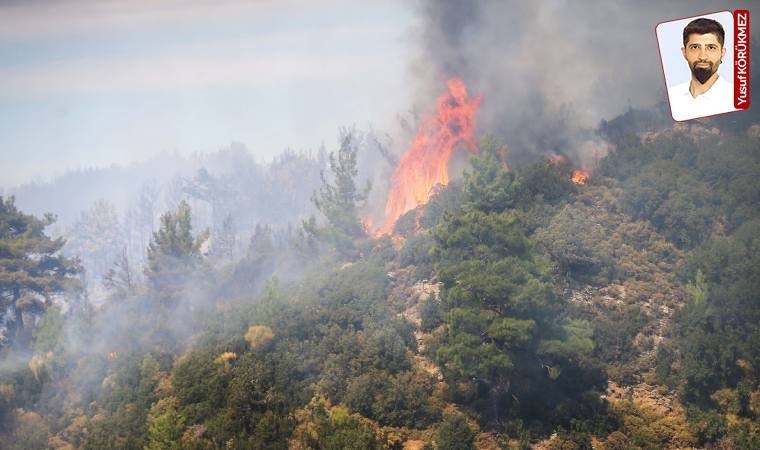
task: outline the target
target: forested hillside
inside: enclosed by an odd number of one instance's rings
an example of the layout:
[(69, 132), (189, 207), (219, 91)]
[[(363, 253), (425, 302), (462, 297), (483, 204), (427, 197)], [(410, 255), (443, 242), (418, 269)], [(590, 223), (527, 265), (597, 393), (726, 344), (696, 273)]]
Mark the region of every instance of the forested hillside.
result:
[(320, 182), (320, 171), (326, 165), (326, 152), (298, 152), (286, 150), (269, 162), (258, 162), (244, 146), (235, 144), (211, 154), (186, 157), (165, 154), (131, 166), (70, 171), (48, 182), (31, 183), (9, 190), (18, 206), (26, 212), (41, 215), (52, 211), (58, 219), (47, 231), (50, 236), (64, 238), (66, 242), (61, 251), (67, 258), (79, 257), (83, 270), (79, 277), (90, 293), (91, 300), (98, 303), (104, 298), (103, 279), (116, 259), (134, 268), (136, 280), (142, 278), (141, 268), (146, 262), (146, 249), (164, 211), (176, 208), (182, 199), (193, 207), (192, 224), (197, 229), (209, 228), (211, 235), (203, 251), (213, 258), (229, 261), (242, 257), (257, 225), (267, 225), (278, 231), (287, 232), (288, 227), (296, 227), (315, 210), (310, 198)]
[[(750, 113), (737, 113), (741, 120), (707, 119), (686, 125), (663, 121), (656, 111), (633, 111), (599, 127), (612, 149), (584, 183), (573, 182), (573, 165), (559, 156), (508, 170), (509, 151), (493, 138), (483, 138), (461, 180), (439, 187), (430, 202), (400, 217), (392, 235), (373, 236), (362, 222), (368, 188), (358, 180), (357, 143), (347, 136), (326, 160), (327, 168), (311, 197), (317, 215), (285, 229), (251, 222), (241, 252), (222, 259), (203, 250), (224, 229), (224, 215), (202, 227), (194, 226), (192, 205), (181, 200), (161, 215), (158, 228), (146, 239), (144, 265), (121, 259), (103, 268), (109, 295), (102, 305), (93, 307), (81, 285), (79, 261), (60, 255), (64, 240), (51, 239), (46, 231), (54, 217), (39, 218), (20, 211), (11, 197), (0, 201), (0, 296), (3, 326), (0, 347), (0, 447), (12, 449), (204, 449), (541, 448), (545, 449), (760, 448), (760, 182), (760, 126)], [(184, 188), (218, 186), (211, 175), (200, 172)], [(216, 191), (215, 206), (238, 202)]]

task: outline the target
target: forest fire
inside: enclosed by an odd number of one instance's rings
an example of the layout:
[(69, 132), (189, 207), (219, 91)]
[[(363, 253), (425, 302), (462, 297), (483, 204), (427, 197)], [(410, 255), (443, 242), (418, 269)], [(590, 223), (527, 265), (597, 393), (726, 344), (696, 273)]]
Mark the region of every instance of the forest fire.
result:
[[(576, 169), (571, 172), (570, 180), (577, 185), (586, 185), (591, 175), (590, 171), (586, 170)], [(558, 154), (553, 154), (548, 157), (549, 162), (554, 165), (565, 164), (569, 164), (568, 158), (564, 155)], [(583, 166), (586, 167), (585, 163)]]
[(477, 144), (474, 137), (475, 117), (481, 102), (481, 97), (469, 98), (464, 82), (458, 78), (452, 78), (447, 83), (447, 92), (437, 98), (437, 114), (421, 122), (415, 138), (401, 159), (391, 179), (391, 184), (386, 205), (384, 222), (380, 229), (376, 231), (376, 235), (390, 234), (397, 219), (403, 214), (428, 201), (435, 185), (445, 185), (449, 183), (448, 164), (458, 145), (464, 144), (470, 152), (477, 152)]
[(574, 170), (572, 173), (571, 180), (574, 184), (579, 185), (585, 185), (588, 181), (590, 174), (588, 171), (580, 170)]

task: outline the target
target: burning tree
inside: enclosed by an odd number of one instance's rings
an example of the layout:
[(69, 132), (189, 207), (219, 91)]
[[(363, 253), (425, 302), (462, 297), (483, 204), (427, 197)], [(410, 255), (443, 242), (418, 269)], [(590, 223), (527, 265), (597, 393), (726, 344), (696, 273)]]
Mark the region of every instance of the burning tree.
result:
[(473, 153), (478, 149), (474, 135), (475, 117), (480, 105), (481, 97), (469, 98), (464, 82), (458, 78), (453, 78), (447, 82), (447, 92), (438, 98), (436, 114), (422, 122), (415, 138), (407, 151), (402, 157), (392, 176), (391, 185), (385, 210), (385, 218), (382, 227), (377, 231), (378, 235), (392, 232), (396, 220), (403, 214), (428, 201), (436, 185), (447, 185), (449, 181), (448, 164), (456, 148), (463, 145)]

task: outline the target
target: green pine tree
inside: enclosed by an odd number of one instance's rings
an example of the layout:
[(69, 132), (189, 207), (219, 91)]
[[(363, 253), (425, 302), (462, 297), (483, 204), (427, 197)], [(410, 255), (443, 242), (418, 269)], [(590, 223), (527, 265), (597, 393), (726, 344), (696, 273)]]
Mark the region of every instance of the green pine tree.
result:
[(58, 253), (65, 243), (62, 238), (52, 239), (44, 233), (45, 228), (55, 221), (55, 217), (49, 213), (42, 219), (23, 213), (16, 208), (13, 196), (4, 200), (0, 195), (0, 316), (11, 310), (14, 319), (9, 325), (9, 332), (5, 335), (0, 336), (0, 348), (14, 343), (22, 347), (27, 347), (31, 338), (31, 324), (24, 324), (24, 315), (41, 316), (52, 303), (53, 297), (66, 291), (80, 289), (80, 284), (76, 276), (81, 270), (78, 260), (66, 258)]
[(148, 248), (148, 263), (145, 273), (151, 285), (159, 294), (160, 298), (170, 298), (176, 295), (184, 280), (198, 265), (201, 259), (201, 247), (208, 238), (209, 234), (207, 230), (193, 238), (191, 220), (191, 208), (183, 199), (175, 212), (168, 212), (162, 215), (160, 229), (154, 233)]
[(357, 163), (358, 149), (354, 133), (343, 131), (340, 138), (340, 147), (337, 154), (331, 153), (329, 157), (330, 171), (332, 176), (330, 181), (322, 172), (322, 185), (312, 199), (313, 203), (324, 216), (327, 221), (325, 226), (319, 227), (314, 219), (304, 223), (304, 227), (309, 235), (330, 244), (341, 254), (351, 256), (356, 252), (356, 240), (364, 236), (364, 230), (359, 215), (359, 208), (366, 199), (371, 187), (369, 181), (363, 189), (358, 188), (355, 181), (358, 174)]

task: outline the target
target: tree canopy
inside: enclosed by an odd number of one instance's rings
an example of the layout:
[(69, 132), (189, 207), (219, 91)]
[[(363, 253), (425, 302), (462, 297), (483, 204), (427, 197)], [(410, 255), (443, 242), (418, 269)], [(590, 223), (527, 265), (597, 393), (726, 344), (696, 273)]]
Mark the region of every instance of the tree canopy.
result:
[(167, 212), (161, 216), (160, 226), (159, 230), (155, 232), (147, 250), (148, 262), (145, 273), (152, 286), (159, 291), (169, 294), (172, 288), (176, 288), (179, 282), (193, 270), (199, 262), (201, 257), (201, 247), (208, 237), (209, 232), (205, 231), (194, 237), (192, 233), (191, 214), (191, 209), (188, 203), (183, 200), (179, 204), (175, 212)]
[[(582, 321), (562, 322), (562, 307), (552, 285), (550, 264), (536, 254), (516, 211), (511, 208), (513, 195), (509, 187), (514, 181), (513, 177), (504, 176), (505, 168), (492, 143), (487, 143), (472, 161), (476, 171), (465, 175), (464, 186), (463, 215), (446, 215), (433, 232), (435, 242), (433, 253), (442, 287), (441, 297), (444, 314), (445, 333), (435, 347), (435, 357), (444, 372), (452, 381), (473, 385), (477, 394), (470, 398), (486, 416), (495, 419), (531, 409), (537, 413), (562, 397), (563, 384), (555, 382), (558, 365), (577, 365), (579, 359), (594, 349), (589, 324)], [(593, 387), (580, 385), (572, 388), (582, 390)]]
[(55, 221), (55, 217), (49, 214), (42, 219), (23, 213), (16, 208), (13, 196), (6, 199), (0, 196), (0, 310), (5, 316), (9, 311), (13, 318), (9, 323), (5, 323), (6, 330), (0, 337), (0, 345), (5, 346), (17, 339), (19, 345), (27, 345), (32, 331), (25, 327), (24, 315), (40, 316), (51, 303), (54, 296), (62, 293), (68, 289), (75, 289), (80, 286), (76, 276), (80, 270), (78, 260), (65, 258), (59, 252), (66, 242), (61, 238), (53, 239), (45, 234), (45, 228)]
[(356, 186), (356, 178), (358, 174), (357, 164), (358, 142), (354, 133), (344, 130), (340, 137), (340, 147), (336, 153), (330, 153), (329, 158), (330, 178), (326, 176), (324, 172), (321, 173), (322, 185), (312, 198), (313, 203), (322, 214), (327, 222), (327, 226), (319, 227), (313, 219), (305, 224), (306, 230), (313, 236), (330, 244), (341, 254), (350, 255), (356, 252), (356, 245), (355, 241), (365, 235), (363, 224), (359, 216), (359, 209), (366, 199), (371, 187), (369, 181), (363, 189)]

